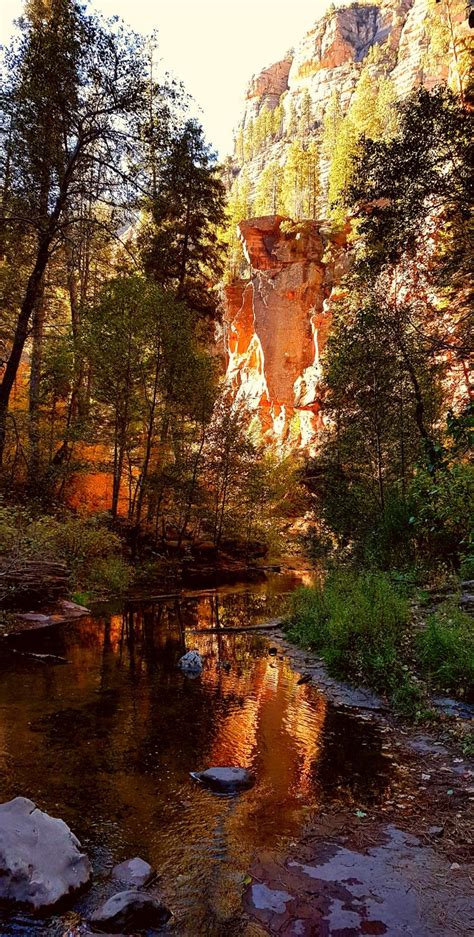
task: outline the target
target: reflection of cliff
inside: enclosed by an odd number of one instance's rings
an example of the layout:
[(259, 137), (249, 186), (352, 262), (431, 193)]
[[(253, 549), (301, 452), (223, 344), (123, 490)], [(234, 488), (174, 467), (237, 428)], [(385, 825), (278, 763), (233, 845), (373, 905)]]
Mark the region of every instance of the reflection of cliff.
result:
[(279, 215), (242, 221), (239, 231), (251, 270), (250, 279), (227, 286), (225, 293), (225, 310), (227, 369), (226, 381), (234, 400), (247, 409), (254, 422), (254, 427), (265, 441), (286, 448), (311, 448), (321, 422), (319, 393), (320, 358), (326, 339), (331, 316), (331, 304), (345, 266), (344, 236), (332, 237), (327, 227), (317, 222), (292, 223)]

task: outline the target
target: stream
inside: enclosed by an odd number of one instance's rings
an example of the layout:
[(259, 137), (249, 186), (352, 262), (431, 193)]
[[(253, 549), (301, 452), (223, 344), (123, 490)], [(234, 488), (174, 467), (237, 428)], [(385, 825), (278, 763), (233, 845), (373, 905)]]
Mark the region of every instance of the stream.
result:
[[(231, 935), (241, 933), (243, 881), (254, 857), (284, 847), (325, 804), (380, 803), (391, 781), (392, 764), (383, 752), (377, 726), (332, 706), (314, 686), (298, 684), (298, 676), (283, 655), (273, 653), (271, 632), (231, 631), (261, 624), (284, 610), (288, 594), (303, 581), (301, 573), (269, 573), (265, 583), (230, 587), (141, 602), (118, 611), (109, 609), (63, 626), (22, 634), (17, 647), (66, 657), (68, 664), (41, 663), (25, 657), (0, 663), (0, 801), (22, 795), (31, 798), (42, 809), (65, 820), (79, 838), (94, 867), (93, 887), (73, 903), (74, 910), (36, 921), (24, 913), (0, 915), (1, 935), (65, 934), (78, 913), (86, 916), (111, 889), (106, 877), (114, 864), (139, 854), (157, 869), (164, 900), (173, 912), (172, 932), (182, 935)], [(189, 774), (210, 766), (234, 764), (252, 769), (258, 779), (252, 790), (235, 797), (220, 797), (199, 786)], [(176, 668), (181, 654), (195, 647), (206, 661), (202, 675), (192, 680)]]

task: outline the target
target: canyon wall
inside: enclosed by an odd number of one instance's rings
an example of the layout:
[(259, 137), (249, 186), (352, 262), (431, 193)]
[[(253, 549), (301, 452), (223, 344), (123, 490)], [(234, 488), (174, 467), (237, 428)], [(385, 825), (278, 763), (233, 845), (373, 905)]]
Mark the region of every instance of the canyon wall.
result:
[[(300, 115), (305, 97), (310, 96), (313, 120), (311, 135), (317, 139), (321, 131), (324, 114), (333, 93), (337, 94), (342, 113), (347, 112), (360, 75), (370, 53), (370, 72), (374, 79), (382, 75), (392, 82), (395, 96), (401, 99), (418, 86), (430, 88), (441, 82), (449, 82), (458, 91), (458, 78), (454, 59), (449, 49), (440, 50), (439, 29), (435, 24), (437, 8), (433, 0), (381, 0), (373, 3), (356, 3), (327, 12), (303, 37), (292, 52), (250, 79), (245, 98), (242, 117), (236, 132), (245, 131), (265, 107), (271, 110), (280, 105), (283, 112), (282, 132), (280, 138), (263, 147), (257, 155), (245, 161), (245, 174), (254, 189), (261, 172), (270, 159), (284, 164), (288, 147), (292, 140), (291, 119)], [(469, 27), (465, 11), (461, 6), (451, 12), (459, 48), (469, 43)], [(323, 194), (328, 172), (328, 160), (321, 155), (320, 172)], [(234, 155), (234, 170), (236, 177), (244, 166), (236, 151)]]
[(226, 380), (228, 389), (237, 404), (248, 411), (251, 427), (259, 438), (283, 452), (295, 449), (312, 450), (322, 422), (319, 389), (321, 375), (320, 356), (325, 344), (331, 315), (331, 304), (337, 296), (337, 286), (346, 267), (348, 257), (344, 234), (331, 235), (328, 225), (311, 221), (295, 224), (279, 215), (246, 220), (239, 225), (239, 233), (250, 268), (250, 277), (225, 286), (224, 323), (228, 365)]
[[(314, 451), (323, 421), (320, 394), (321, 368), (320, 360), (330, 324), (332, 304), (350, 257), (343, 235), (335, 238), (326, 222), (312, 220), (294, 224), (279, 215), (241, 221), (238, 231), (250, 269), (248, 278), (228, 284), (224, 291), (224, 332), (227, 367), (226, 384), (234, 401), (248, 411), (251, 427), (266, 442), (282, 450), (300, 449)], [(256, 155), (244, 157), (237, 144), (232, 163), (234, 180), (246, 179), (254, 196), (261, 173), (272, 160), (284, 167), (289, 147), (296, 136), (304, 143), (305, 137), (292, 127), (310, 98), (312, 126), (306, 129), (306, 138), (320, 142), (325, 111), (335, 91), (342, 115), (347, 112), (364, 65), (375, 80), (379, 75), (390, 79), (396, 99), (402, 99), (417, 86), (431, 88), (442, 81), (456, 86), (451, 50), (440, 52), (433, 18), (437, 15), (433, 0), (382, 0), (372, 3), (357, 3), (329, 11), (311, 28), (292, 52), (250, 79), (238, 132), (243, 142), (246, 130), (264, 109), (281, 108), (282, 124), (276, 139), (273, 132)], [(323, 218), (327, 211), (327, 183), (330, 159), (320, 150), (320, 197), (316, 212)], [(458, 39), (469, 33), (467, 18), (460, 7), (454, 25)]]

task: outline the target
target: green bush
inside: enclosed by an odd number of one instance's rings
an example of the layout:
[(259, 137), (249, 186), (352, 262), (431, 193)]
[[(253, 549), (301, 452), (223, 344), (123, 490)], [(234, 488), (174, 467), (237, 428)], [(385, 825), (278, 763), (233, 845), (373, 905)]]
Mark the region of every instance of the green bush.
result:
[(31, 510), (20, 507), (6, 507), (2, 505), (0, 509), (0, 556), (14, 556), (25, 559), (45, 559), (65, 562), (71, 573), (71, 583), (74, 590), (89, 593), (122, 593), (128, 587), (131, 577), (131, 569), (121, 556), (122, 546), (120, 538), (106, 526), (106, 519), (100, 516), (77, 516), (72, 514), (61, 517), (41, 514), (35, 516)]
[(418, 663), (423, 674), (439, 689), (461, 693), (470, 697), (474, 697), (474, 631), (472, 617), (447, 602), (428, 618), (426, 628), (416, 637), (415, 646)]
[(121, 556), (110, 556), (96, 560), (91, 564), (87, 579), (86, 585), (91, 592), (96, 595), (120, 595), (126, 592), (131, 583), (133, 576), (133, 569), (125, 562)]
[(473, 525), (472, 506), (474, 502), (474, 467), (464, 463), (459, 463), (439, 471), (434, 476), (425, 470), (419, 470), (412, 482), (409, 495), (411, 504), (411, 526), (419, 548), (425, 556), (444, 558), (456, 566), (468, 551), (471, 542)]
[(315, 648), (325, 660), (332, 673), (367, 683), (376, 690), (390, 692), (396, 687), (400, 674), (400, 664), (398, 658), (398, 647), (408, 620), (408, 604), (395, 589), (387, 576), (379, 572), (354, 573), (349, 571), (339, 571), (329, 575), (323, 585), (299, 590), (292, 599), (289, 636), (298, 643)]

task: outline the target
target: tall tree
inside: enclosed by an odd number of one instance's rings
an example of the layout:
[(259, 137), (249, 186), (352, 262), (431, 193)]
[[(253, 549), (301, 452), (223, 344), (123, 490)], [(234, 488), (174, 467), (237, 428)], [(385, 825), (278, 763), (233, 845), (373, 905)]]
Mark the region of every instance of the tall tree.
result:
[(174, 291), (178, 298), (185, 301), (200, 314), (214, 313), (215, 299), (209, 285), (222, 269), (222, 246), (217, 232), (224, 221), (225, 190), (213, 152), (204, 140), (202, 128), (193, 120), (188, 120), (162, 159), (157, 196), (151, 203), (151, 223), (146, 227), (141, 243), (145, 269), (161, 285)]
[(41, 298), (46, 270), (51, 257), (67, 235), (75, 202), (86, 185), (94, 168), (100, 166), (102, 172), (93, 174), (97, 201), (115, 205), (124, 204), (124, 188), (130, 180), (127, 157), (138, 138), (138, 116), (144, 104), (145, 85), (142, 40), (120, 28), (108, 29), (95, 17), (87, 16), (79, 5), (69, 0), (52, 0), (48, 5), (37, 1), (29, 6), (20, 24), (20, 39), (4, 57), (9, 76), (5, 78), (0, 100), (3, 125), (9, 128), (7, 141), (8, 158), (4, 160), (2, 238), (7, 231), (11, 243), (23, 237), (29, 240), (31, 248), (29, 270), (9, 339), (5, 368), (0, 386), (0, 458), (4, 449), (7, 417), (10, 398), (33, 315), (37, 315), (36, 344), (41, 342)]

